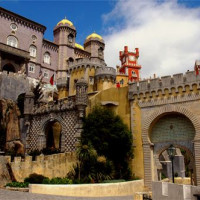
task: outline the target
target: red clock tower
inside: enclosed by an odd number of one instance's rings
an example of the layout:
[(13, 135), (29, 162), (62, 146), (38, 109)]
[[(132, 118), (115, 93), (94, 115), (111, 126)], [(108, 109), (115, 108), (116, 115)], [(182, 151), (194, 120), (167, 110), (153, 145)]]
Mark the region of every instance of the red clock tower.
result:
[(128, 46), (125, 46), (124, 49), (124, 51), (120, 51), (119, 56), (121, 63), (121, 68), (119, 70), (120, 73), (123, 74), (127, 74), (128, 76), (128, 80), (133, 81), (138, 81), (139, 79), (139, 71), (141, 68), (141, 66), (137, 64), (137, 60), (139, 56), (139, 49), (137, 48), (135, 48), (135, 52), (129, 52), (128, 50)]

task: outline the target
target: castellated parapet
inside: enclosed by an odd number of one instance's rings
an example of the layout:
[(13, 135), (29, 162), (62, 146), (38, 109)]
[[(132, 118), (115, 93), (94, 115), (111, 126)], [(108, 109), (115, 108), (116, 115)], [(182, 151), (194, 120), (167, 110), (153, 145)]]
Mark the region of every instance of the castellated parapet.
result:
[(69, 63), (69, 68), (68, 72), (70, 72), (74, 70), (76, 70), (80, 68), (90, 68), (94, 67), (95, 69), (98, 68), (105, 66), (106, 66), (105, 62), (102, 60), (98, 58), (80, 58), (82, 59), (78, 59), (73, 62)]
[(200, 88), (200, 76), (196, 75), (194, 71), (190, 71), (185, 74), (182, 73), (173, 75), (174, 76), (164, 76), (160, 78), (145, 80), (137, 82), (133, 82), (129, 83), (129, 98), (130, 100), (139, 99), (147, 99), (153, 97), (159, 97), (172, 95), (176, 96), (177, 94), (184, 95), (184, 93), (188, 93), (190, 96), (192, 91), (197, 93)]
[(10, 72), (8, 75), (7, 72), (0, 72), (0, 98), (12, 99), (12, 100), (16, 101), (19, 95), (23, 93), (25, 93), (29, 91), (29, 82), (25, 75), (21, 74), (14, 73)]
[(97, 80), (102, 79), (106, 79), (104, 78), (115, 80), (116, 76), (116, 70), (114, 68), (110, 67), (101, 67), (103, 68), (98, 68), (96, 69), (95, 78)]
[(17, 181), (21, 182), (25, 180), (23, 179), (27, 177), (31, 174), (35, 173), (40, 174), (49, 178), (58, 177), (66, 177), (67, 173), (73, 168), (73, 166), (76, 162), (76, 157), (74, 153), (58, 153), (60, 154), (48, 155), (44, 155), (42, 154), (38, 156), (37, 155), (35, 160), (32, 159), (32, 156), (25, 156), (25, 160), (24, 158), (23, 161), (21, 157), (15, 157), (13, 162), (12, 160), (11, 162), (11, 157), (6, 155), (7, 163), (10, 164), (10, 165), (13, 172)]

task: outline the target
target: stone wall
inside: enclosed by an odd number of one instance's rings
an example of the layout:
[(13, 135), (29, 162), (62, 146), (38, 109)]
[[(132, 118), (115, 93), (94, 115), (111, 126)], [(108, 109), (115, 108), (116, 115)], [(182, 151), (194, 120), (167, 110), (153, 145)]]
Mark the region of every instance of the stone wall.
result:
[(59, 153), (61, 154), (47, 155), (43, 155), (37, 156), (35, 161), (32, 161), (32, 156), (26, 156), (24, 160), (21, 159), (21, 157), (15, 157), (13, 162), (11, 162), (11, 158), (10, 156), (6, 156), (7, 161), (10, 165), (12, 169), (14, 175), (17, 181), (24, 181), (24, 178), (28, 177), (30, 174), (34, 173), (41, 174), (49, 178), (58, 177), (65, 177), (67, 174), (72, 168), (76, 161), (75, 154), (71, 153)]
[(94, 197), (123, 196), (131, 196), (135, 197), (136, 196), (136, 192), (140, 192), (144, 191), (144, 184), (143, 180), (138, 180), (136, 181), (122, 182), (118, 183), (96, 184), (66, 185), (40, 185), (34, 184), (29, 185), (30, 190), (28, 191), (31, 193), (47, 194), (56, 195), (68, 196), (75, 197)]
[(0, 73), (0, 99), (4, 98), (7, 99), (11, 99), (15, 101), (16, 101), (19, 95), (23, 93), (28, 92), (29, 88), (29, 84), (28, 80), (24, 75), (20, 74), (10, 73), (9, 74), (2, 72), (4, 73)]

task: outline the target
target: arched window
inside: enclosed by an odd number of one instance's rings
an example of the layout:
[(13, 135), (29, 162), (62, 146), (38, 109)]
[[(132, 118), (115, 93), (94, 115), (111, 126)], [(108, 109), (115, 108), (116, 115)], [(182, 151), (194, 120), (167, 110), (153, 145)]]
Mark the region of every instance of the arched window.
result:
[(49, 64), (50, 64), (50, 53), (46, 52), (45, 51), (44, 58), (44, 63)]
[(31, 45), (29, 49), (30, 55), (30, 56), (35, 57), (36, 57), (37, 51), (37, 50), (36, 46), (32, 45)]
[(70, 43), (74, 42), (73, 41), (74, 36), (71, 34), (69, 34), (68, 37), (68, 42)]
[(8, 36), (7, 39), (7, 45), (14, 47), (18, 47), (18, 41), (16, 37), (12, 36)]
[(103, 56), (103, 48), (101, 46), (98, 50), (98, 54), (100, 58), (101, 57)]
[(29, 70), (28, 71), (32, 73), (36, 72), (35, 71), (35, 64), (31, 63), (29, 63), (29, 69), (28, 67)]

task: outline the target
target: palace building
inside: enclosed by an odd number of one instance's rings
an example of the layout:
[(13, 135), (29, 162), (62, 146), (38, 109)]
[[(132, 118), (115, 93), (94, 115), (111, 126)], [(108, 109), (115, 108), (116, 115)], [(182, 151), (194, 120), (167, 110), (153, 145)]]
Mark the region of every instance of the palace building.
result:
[[(86, 37), (83, 46), (76, 43), (77, 30), (71, 21), (64, 19), (57, 23), (53, 31), (54, 41), (44, 39), (45, 26), (0, 7), (0, 98), (7, 98), (16, 101), (20, 94), (25, 93), (24, 117), (20, 124), (21, 140), (27, 152), (38, 150), (54, 145), (63, 152), (74, 152), (82, 130), (82, 119), (84, 115), (89, 113), (95, 105), (100, 105), (111, 109), (122, 118), (132, 132), (134, 147), (134, 158), (132, 162), (132, 169), (135, 176), (144, 179), (144, 185), (151, 189), (151, 180), (161, 180), (163, 175), (170, 176), (169, 167), (169, 158), (166, 152), (167, 148), (172, 144), (176, 147), (176, 168), (178, 176), (185, 177), (189, 172), (192, 176), (193, 184), (200, 185), (200, 76), (193, 71), (162, 77), (155, 77), (151, 79), (141, 80), (140, 75), (141, 66), (138, 64), (139, 52), (138, 48), (131, 52), (126, 45), (118, 54), (122, 65), (115, 68), (107, 66), (104, 57), (105, 42), (99, 34), (93, 33)], [(53, 74), (58, 93), (58, 101), (42, 102), (34, 106), (34, 96), (30, 89), (30, 81), (39, 80), (43, 75), (43, 82), (48, 83)], [(0, 147), (12, 144), (15, 138), (7, 132), (10, 139), (1, 144)], [(50, 137), (48, 131), (51, 126), (54, 134)], [(19, 167), (13, 168), (14, 173), (19, 173)], [(185, 157), (188, 162), (186, 167), (183, 163)], [(60, 131), (54, 132), (55, 127)], [(18, 166), (23, 164), (18, 161)], [(19, 179), (23, 177), (23, 173)]]

